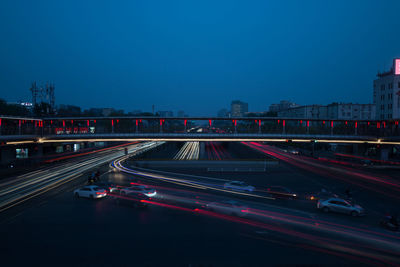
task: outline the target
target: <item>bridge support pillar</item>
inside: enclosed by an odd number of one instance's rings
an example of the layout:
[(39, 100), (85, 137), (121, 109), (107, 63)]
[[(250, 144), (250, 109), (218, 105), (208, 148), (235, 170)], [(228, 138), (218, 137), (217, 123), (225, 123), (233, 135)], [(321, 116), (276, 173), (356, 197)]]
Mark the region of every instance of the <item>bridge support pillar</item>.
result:
[(354, 134), (357, 135), (358, 133), (358, 129), (357, 131), (358, 127), (358, 124), (356, 120), (355, 124), (354, 128), (355, 126), (355, 130)]
[(234, 133), (237, 134), (237, 120), (234, 120)]

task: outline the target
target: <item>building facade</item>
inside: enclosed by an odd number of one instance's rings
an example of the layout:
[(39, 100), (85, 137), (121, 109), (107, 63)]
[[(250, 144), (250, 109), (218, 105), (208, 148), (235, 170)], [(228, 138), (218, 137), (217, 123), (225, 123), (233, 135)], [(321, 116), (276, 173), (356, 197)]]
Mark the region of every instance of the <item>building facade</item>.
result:
[(277, 112), (285, 110), (292, 108), (300, 107), (301, 106), (297, 104), (289, 101), (283, 100), (281, 100), (279, 104), (271, 104), (269, 107), (269, 111), (272, 112)]
[(173, 111), (158, 111), (159, 116), (162, 117), (173, 117), (174, 115)]
[(400, 119), (400, 58), (398, 58), (393, 60), (393, 66), (390, 71), (382, 73), (378, 73), (377, 76), (378, 77), (373, 83), (373, 102), (376, 107), (376, 119)]
[(353, 120), (375, 120), (375, 104), (364, 104), (342, 103), (332, 103), (327, 106), (327, 119)]
[(326, 118), (327, 114), (327, 108), (326, 106), (318, 105), (307, 105), (305, 106), (301, 106), (284, 110), (278, 112), (278, 117), (295, 118), (302, 118), (317, 119), (322, 118), (320, 119)]
[(248, 112), (248, 103), (247, 103), (237, 100), (233, 101), (232, 100), (231, 107), (231, 116), (234, 117), (243, 117), (246, 112)]
[(278, 117), (296, 118), (313, 119), (324, 119), (328, 120), (330, 119), (337, 120), (335, 119), (344, 120), (373, 120), (375, 117), (375, 104), (364, 104), (342, 103), (333, 103), (326, 106), (322, 105), (312, 105), (302, 106), (285, 110), (278, 112)]
[(223, 108), (224, 109), (219, 110), (217, 114), (218, 117), (230, 117), (229, 111), (227, 109)]

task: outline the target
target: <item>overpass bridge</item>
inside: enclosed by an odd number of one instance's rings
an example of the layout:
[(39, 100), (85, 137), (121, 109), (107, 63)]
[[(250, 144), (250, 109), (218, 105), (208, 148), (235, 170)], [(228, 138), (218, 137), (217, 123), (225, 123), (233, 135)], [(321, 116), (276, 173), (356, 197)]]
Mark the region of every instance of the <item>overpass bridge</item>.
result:
[(91, 117), (55, 117), (37, 118), (0, 116), (0, 141), (2, 145), (14, 145), (28, 143), (33, 143), (111, 141), (146, 141), (150, 140), (171, 141), (247, 141), (308, 142), (312, 141), (336, 143), (400, 144), (399, 120), (334, 120), (299, 118), (255, 117), (226, 118), (214, 117)]

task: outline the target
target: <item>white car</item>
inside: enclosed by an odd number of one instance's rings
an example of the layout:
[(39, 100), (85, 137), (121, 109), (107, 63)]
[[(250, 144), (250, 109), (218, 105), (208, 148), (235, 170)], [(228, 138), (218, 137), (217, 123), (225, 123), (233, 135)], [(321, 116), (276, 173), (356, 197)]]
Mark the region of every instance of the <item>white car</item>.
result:
[(92, 186), (85, 186), (74, 191), (74, 196), (79, 198), (80, 197), (84, 197), (94, 199), (102, 198), (106, 196), (107, 196), (107, 191), (104, 189), (94, 185), (90, 185)]
[(239, 181), (232, 181), (224, 184), (224, 189), (228, 189), (238, 191), (244, 191), (253, 192), (255, 189), (255, 187), (247, 184), (245, 182)]
[(365, 210), (360, 206), (355, 204), (350, 203), (350, 202), (340, 198), (330, 198), (326, 200), (318, 200), (317, 204), (317, 208), (327, 213), (328, 212), (335, 212), (349, 214), (353, 216), (360, 216), (365, 214)]
[(222, 213), (237, 216), (246, 216), (248, 213), (248, 209), (247, 207), (242, 205), (238, 202), (233, 200), (223, 200), (225, 201), (217, 202), (213, 202), (209, 203), (206, 205), (206, 209), (220, 213)]
[(156, 194), (156, 190), (143, 185), (131, 185), (133, 186), (122, 188), (121, 191), (121, 195), (125, 194), (134, 193), (141, 193), (147, 196), (148, 197), (154, 197)]

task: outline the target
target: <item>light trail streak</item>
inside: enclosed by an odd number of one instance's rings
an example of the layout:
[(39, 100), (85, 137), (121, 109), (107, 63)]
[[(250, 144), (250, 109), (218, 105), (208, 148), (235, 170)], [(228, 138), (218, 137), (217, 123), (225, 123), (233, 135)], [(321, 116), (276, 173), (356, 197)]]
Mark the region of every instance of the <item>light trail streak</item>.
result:
[(184, 186), (193, 187), (199, 189), (209, 189), (229, 193), (234, 194), (254, 197), (259, 198), (274, 200), (275, 198), (267, 196), (263, 196), (259, 195), (246, 193), (242, 192), (223, 189), (223, 185), (215, 184), (208, 184), (203, 182), (199, 182), (191, 180), (175, 178), (148, 172), (139, 171), (125, 167), (120, 163), (128, 157), (125, 157), (114, 161), (112, 165), (114, 167), (120, 171), (140, 176), (147, 178), (156, 179), (168, 182), (179, 184)]
[[(279, 150), (267, 145), (263, 145), (253, 142), (250, 143), (244, 142), (242, 143), (261, 152), (286, 162), (291, 165), (293, 165), (311, 172), (330, 177), (335, 179), (339, 179), (368, 189), (397, 199), (400, 199), (399, 191), (400, 193), (400, 184), (395, 180), (389, 178), (375, 177), (368, 174), (361, 173), (361, 171), (356, 172), (352, 169), (343, 167), (338, 168), (334, 166), (324, 165), (318, 162), (318, 160), (314, 160), (310, 158), (295, 156), (279, 151)], [(398, 193), (394, 194), (382, 190), (374, 186), (364, 184), (359, 182), (369, 182), (376, 183)], [(357, 177), (357, 180), (353, 179)]]
[(185, 142), (185, 143), (175, 156), (174, 159), (177, 160), (198, 160), (199, 158), (199, 150), (200, 152), (199, 146), (199, 142)]
[[(385, 264), (389, 264), (398, 261), (399, 249), (398, 241), (377, 239), (367, 235), (360, 234), (356, 232), (338, 230), (338, 228), (327, 225), (320, 225), (316, 226), (313, 222), (307, 223), (304, 219), (310, 219), (297, 216), (292, 216), (275, 212), (271, 215), (263, 214), (260, 216), (251, 210), (251, 215), (256, 215), (256, 217), (250, 218), (245, 218), (222, 214), (216, 212), (192, 207), (198, 205), (204, 206), (207, 202), (194, 198), (163, 194), (171, 199), (175, 204), (166, 203), (155, 200), (141, 200), (148, 204), (186, 212), (195, 213), (241, 224), (245, 224), (254, 227), (264, 229), (286, 236), (297, 239), (301, 239), (303, 245), (313, 246), (315, 248), (328, 250), (324, 251), (347, 257), (356, 257), (357, 261), (364, 261), (370, 264), (375, 261)], [(321, 234), (327, 232), (335, 236), (332, 237), (322, 237)], [(294, 225), (300, 229), (297, 230), (293, 229), (289, 229), (287, 225)], [(314, 232), (306, 234), (305, 229)], [(266, 222), (265, 218), (272, 220), (270, 223)], [(385, 248), (379, 247), (378, 245), (385, 245)], [(345, 237), (348, 241), (340, 239)], [(287, 226), (281, 226), (283, 222)], [(264, 220), (260, 221), (261, 216)], [(271, 211), (262, 211), (266, 213)], [(366, 242), (371, 245), (365, 245)], [(339, 239), (338, 235), (342, 236)], [(186, 207), (181, 206), (182, 204)]]
[[(111, 151), (102, 151), (97, 155), (94, 158), (84, 159), (80, 162), (76, 162), (68, 167), (64, 167), (63, 165), (50, 168), (50, 169), (38, 172), (33, 175), (27, 174), (28, 178), (18, 180), (13, 186), (8, 186), (0, 191), (0, 212), (10, 208), (14, 206), (46, 192), (60, 185), (70, 181), (79, 176), (83, 173), (95, 167), (114, 160), (124, 155), (124, 147), (118, 147)], [(161, 144), (162, 143), (149, 143), (147, 144), (139, 144), (129, 145), (128, 153), (136, 153), (140, 151), (145, 151)]]

